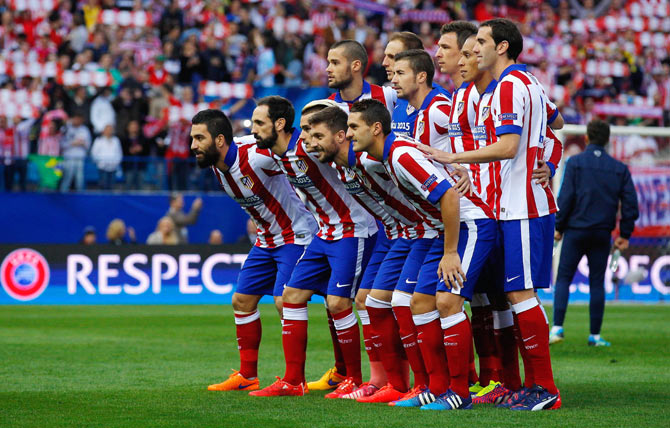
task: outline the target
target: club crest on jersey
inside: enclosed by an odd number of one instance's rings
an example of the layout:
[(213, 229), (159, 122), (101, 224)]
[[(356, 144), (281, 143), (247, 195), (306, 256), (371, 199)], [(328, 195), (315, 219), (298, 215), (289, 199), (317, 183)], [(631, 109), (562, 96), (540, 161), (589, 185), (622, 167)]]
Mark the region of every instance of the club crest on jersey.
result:
[(299, 158), (296, 162), (296, 165), (298, 169), (299, 170), (303, 173), (306, 173), (308, 169), (308, 165), (307, 164), (304, 160), (300, 159)]
[(27, 301), (37, 298), (46, 288), (48, 284), (50, 276), (49, 266), (45, 258), (39, 252), (26, 248), (22, 248), (11, 252), (10, 254), (6, 256), (0, 267), (0, 282), (7, 293), (16, 300)]
[(250, 176), (246, 175), (241, 178), (241, 181), (244, 186), (245, 187), (251, 190), (252, 189), (254, 185), (254, 181), (252, 180)]
[(482, 112), (482, 120), (486, 120), (488, 118), (490, 111), (490, 107), (486, 106), (487, 107), (483, 107)]
[(464, 101), (462, 100), (458, 102), (457, 108), (457, 112), (459, 116), (462, 112), (464, 108)]
[(423, 134), (425, 126), (425, 122), (422, 120), (420, 120), (417, 125), (417, 137), (419, 137)]

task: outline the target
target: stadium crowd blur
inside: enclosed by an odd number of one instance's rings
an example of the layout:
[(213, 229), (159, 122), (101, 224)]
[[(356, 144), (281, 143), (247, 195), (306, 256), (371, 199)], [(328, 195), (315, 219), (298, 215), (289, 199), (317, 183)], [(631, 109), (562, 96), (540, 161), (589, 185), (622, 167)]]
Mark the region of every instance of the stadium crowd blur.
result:
[[(61, 189), (214, 189), (210, 174), (198, 170), (189, 155), (190, 117), (202, 106), (222, 108), (235, 119), (236, 133), (244, 132), (245, 108), (260, 87), (326, 87), (327, 48), (338, 39), (353, 38), (364, 44), (371, 59), (366, 78), (372, 83), (386, 84), (386, 75), (381, 64), (386, 41), (392, 32), (408, 30), (419, 34), (428, 50), (434, 55), (441, 25), (455, 19), (483, 21), (500, 15), (517, 20), (524, 36), (524, 51), (519, 61), (533, 65), (533, 71), (558, 105), (568, 123), (585, 124), (598, 115), (617, 125), (670, 126), (670, 4), (663, 0), (628, 1), (616, 0), (539, 0), (432, 1), (410, 0), (363, 1), (349, 0), (300, 1), (104, 0), (0, 0), (0, 143), (5, 190)], [(614, 157), (628, 163), (656, 164), (668, 161), (667, 140), (635, 136), (614, 138), (609, 148)], [(451, 81), (438, 73), (435, 80), (451, 90)], [(582, 143), (578, 140), (568, 151), (578, 151)]]

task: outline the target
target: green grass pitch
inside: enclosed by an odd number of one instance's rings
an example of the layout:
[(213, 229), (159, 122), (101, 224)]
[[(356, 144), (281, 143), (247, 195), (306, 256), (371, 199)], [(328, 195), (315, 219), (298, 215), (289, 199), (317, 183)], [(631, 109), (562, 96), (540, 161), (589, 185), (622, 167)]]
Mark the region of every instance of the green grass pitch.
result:
[[(165, 427), (414, 427), (643, 427), (670, 426), (670, 306), (655, 306), (607, 306), (603, 335), (614, 344), (611, 348), (587, 348), (588, 307), (570, 306), (565, 342), (551, 347), (555, 376), (562, 393), (563, 409), (556, 411), (520, 413), (485, 406), (461, 412), (430, 412), (324, 399), (321, 391), (302, 397), (253, 398), (244, 393), (207, 392), (206, 385), (223, 380), (239, 364), (231, 306), (3, 306), (0, 312), (0, 427)], [(261, 306), (264, 333), (260, 356), (260, 379), (263, 387), (284, 373), (279, 320), (273, 306)], [(307, 371), (308, 379), (318, 378), (332, 363), (332, 352), (322, 305), (311, 305)]]

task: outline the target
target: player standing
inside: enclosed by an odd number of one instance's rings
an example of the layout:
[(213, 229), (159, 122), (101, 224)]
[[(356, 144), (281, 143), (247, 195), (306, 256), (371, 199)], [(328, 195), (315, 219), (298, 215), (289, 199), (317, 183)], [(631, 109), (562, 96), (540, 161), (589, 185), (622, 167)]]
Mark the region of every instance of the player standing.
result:
[(272, 295), (280, 315), (282, 311), (281, 295), (297, 261), (311, 241), (316, 226), (314, 220), (297, 196), (274, 160), (270, 151), (257, 148), (254, 143), (238, 144), (233, 140), (231, 123), (222, 111), (209, 109), (200, 112), (193, 117), (190, 135), (192, 139), (191, 147), (201, 168), (211, 167), (224, 191), (243, 207), (257, 225), (257, 239), (240, 272), (237, 288), (232, 298), (240, 357), (240, 369), (236, 371), (224, 382), (208, 386), (208, 390), (224, 391), (235, 390), (251, 391), (260, 388), (257, 374), (258, 354), (262, 330), (258, 303), (262, 295)]

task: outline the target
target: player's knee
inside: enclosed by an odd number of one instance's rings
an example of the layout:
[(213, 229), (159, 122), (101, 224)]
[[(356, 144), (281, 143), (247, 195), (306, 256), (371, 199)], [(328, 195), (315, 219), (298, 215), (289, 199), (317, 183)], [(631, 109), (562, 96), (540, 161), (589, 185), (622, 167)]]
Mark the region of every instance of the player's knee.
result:
[(282, 311), (283, 305), (283, 301), (281, 296), (275, 296), (274, 299), (275, 306), (280, 316), (281, 317), (283, 313)]
[(369, 294), (369, 290), (359, 290), (359, 291), (356, 296), (355, 301), (357, 311), (358, 310), (365, 310), (366, 308), (365, 302), (366, 302), (367, 297)]
[(258, 300), (257, 296), (253, 296), (235, 293), (234, 292), (232, 299), (232, 306), (235, 311), (246, 312), (252, 312), (256, 310)]
[(446, 292), (440, 292), (437, 296), (437, 307), (442, 317), (453, 315), (463, 311), (464, 298), (458, 295), (453, 294)]
[(414, 293), (410, 301), (410, 308), (413, 314), (420, 314), (429, 312), (436, 309), (436, 303), (435, 296), (431, 296), (426, 294), (418, 293)]
[(352, 307), (351, 299), (335, 296), (328, 296), (327, 299), (328, 309), (331, 314), (337, 314), (348, 309)]
[(303, 290), (291, 287), (285, 287), (281, 298), (284, 303), (297, 304), (305, 303), (310, 297), (305, 298), (305, 290)]

